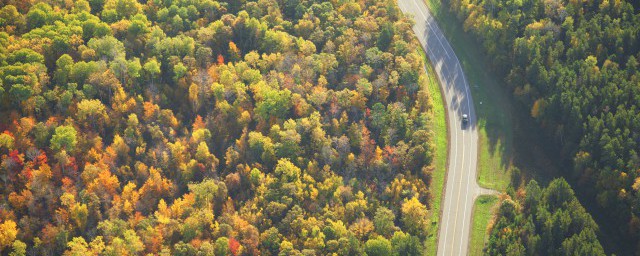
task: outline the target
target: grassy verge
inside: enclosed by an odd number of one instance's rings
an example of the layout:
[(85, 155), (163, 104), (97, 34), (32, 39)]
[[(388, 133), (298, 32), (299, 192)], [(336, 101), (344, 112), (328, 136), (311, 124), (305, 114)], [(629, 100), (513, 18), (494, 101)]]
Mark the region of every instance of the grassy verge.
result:
[(432, 67), (423, 50), (420, 48), (420, 53), (424, 61), (427, 70), (428, 86), (428, 91), (433, 103), (434, 119), (432, 120), (431, 127), (435, 134), (435, 143), (436, 149), (435, 160), (435, 170), (432, 177), (432, 183), (430, 189), (433, 196), (433, 201), (431, 207), (431, 229), (428, 237), (425, 242), (426, 255), (436, 255), (437, 247), (437, 239), (440, 216), (442, 194), (444, 190), (444, 185), (446, 173), (447, 156), (448, 152), (447, 143), (447, 137), (446, 114), (443, 100), (439, 84)]
[(551, 177), (558, 176), (558, 166), (562, 165), (557, 154), (548, 154), (554, 151), (545, 144), (549, 140), (543, 136), (530, 116), (529, 109), (515, 102), (502, 79), (490, 70), (491, 62), (475, 39), (464, 31), (462, 24), (441, 0), (424, 0), (437, 21), (439, 26), (454, 50), (462, 66), (470, 86), (478, 119), (479, 146), (478, 151), (478, 182), (480, 186), (500, 191), (504, 191), (510, 183), (511, 170), (514, 165), (520, 169), (525, 180), (534, 178), (543, 184), (549, 181)]
[(503, 80), (490, 69), (491, 61), (475, 38), (465, 32), (460, 21), (456, 17), (441, 0), (424, 0), (437, 21), (439, 26), (454, 50), (462, 66), (470, 85), (478, 120), (479, 147), (478, 160), (478, 182), (482, 187), (504, 191), (510, 182), (512, 166), (518, 167), (521, 171), (524, 180), (535, 179), (543, 185), (559, 174), (558, 167), (564, 165), (553, 145), (544, 135), (530, 115), (529, 109), (520, 104), (515, 102)]
[(471, 235), (469, 255), (474, 256), (478, 255), (478, 256), (482, 255), (482, 250), (487, 240), (487, 227), (493, 215), (493, 210), (499, 199), (495, 196), (484, 195), (477, 198), (474, 205), (473, 214)]
[[(470, 86), (478, 119), (478, 184), (483, 187), (505, 192), (511, 181), (511, 171), (514, 166), (519, 168), (525, 180), (533, 178), (544, 184), (552, 177), (557, 176), (559, 163), (558, 159), (547, 153), (548, 148), (544, 148), (544, 139), (535, 128), (535, 123), (530, 119), (529, 110), (514, 102), (503, 81), (490, 70), (491, 62), (475, 39), (464, 31), (462, 24), (441, 0), (424, 0), (437, 21), (440, 28), (456, 53)], [(471, 255), (479, 254), (484, 246), (485, 233), (487, 224), (491, 214), (490, 206), (496, 203), (498, 198), (486, 199), (479, 197), (474, 214), (484, 214), (474, 218), (472, 230)]]
[(454, 49), (460, 61), (470, 85), (478, 120), (479, 149), (478, 160), (478, 182), (480, 186), (500, 191), (504, 191), (508, 185), (510, 180), (509, 170), (513, 159), (513, 126), (511, 110), (513, 107), (509, 97), (503, 88), (503, 83), (486, 69), (488, 61), (471, 36), (465, 33), (460, 23), (453, 14), (449, 13), (445, 6), (438, 0), (424, 0), (432, 13), (436, 18), (441, 29)]

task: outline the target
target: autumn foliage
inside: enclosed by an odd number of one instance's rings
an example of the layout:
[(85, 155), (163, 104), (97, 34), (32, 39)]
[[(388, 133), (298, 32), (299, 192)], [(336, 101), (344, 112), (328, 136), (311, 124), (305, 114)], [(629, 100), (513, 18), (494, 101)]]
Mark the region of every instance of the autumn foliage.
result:
[(403, 17), (393, 1), (193, 1), (82, 0), (78, 1), (8, 1), (0, 9), (0, 254), (33, 255), (300, 255), (359, 255), (380, 245), (404, 256), (403, 251), (421, 252), (428, 233), (430, 209), (429, 172), (434, 151), (429, 123), (432, 118), (431, 102), (426, 93), (422, 59), (415, 49), (419, 46), (410, 30), (411, 21)]

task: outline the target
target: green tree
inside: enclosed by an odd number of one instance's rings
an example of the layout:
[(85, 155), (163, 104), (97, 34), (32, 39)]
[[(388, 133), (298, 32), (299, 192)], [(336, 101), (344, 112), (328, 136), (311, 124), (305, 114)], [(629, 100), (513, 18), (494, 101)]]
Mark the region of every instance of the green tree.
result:
[(393, 233), (394, 229), (396, 228), (394, 223), (395, 221), (395, 214), (389, 209), (385, 207), (379, 207), (376, 211), (374, 219), (374, 223), (375, 229), (378, 234), (382, 236), (388, 236)]
[(10, 135), (6, 133), (2, 133), (1, 135), (0, 133), (0, 148), (3, 148), (10, 151), (11, 150), (13, 150), (14, 146), (14, 142), (15, 142), (14, 138)]
[(389, 23), (384, 23), (381, 30), (377, 41), (377, 48), (383, 51), (386, 51), (391, 43), (394, 33), (393, 29), (393, 25)]
[(71, 56), (67, 54), (62, 54), (64, 55), (60, 56), (56, 62), (56, 70), (54, 74), (54, 79), (61, 85), (66, 85), (70, 76), (72, 67), (73, 67), (74, 62), (72, 57)]
[(25, 21), (23, 16), (17, 9), (14, 5), (8, 4), (1, 8), (0, 11), (0, 26), (7, 28), (10, 28), (12, 25), (14, 29), (19, 28), (20, 28), (25, 25), (24, 23)]
[(51, 144), (51, 149), (54, 151), (58, 151), (62, 149), (69, 151), (73, 151), (77, 143), (76, 135), (77, 137), (77, 132), (73, 126), (58, 126), (55, 130), (50, 142)]
[(265, 120), (268, 120), (271, 116), (275, 117), (284, 118), (287, 116), (289, 111), (292, 106), (291, 97), (291, 92), (286, 89), (284, 90), (268, 90), (262, 95), (262, 99), (257, 102), (255, 110), (257, 114)]
[(400, 231), (396, 231), (391, 239), (391, 242), (393, 246), (394, 251), (397, 255), (401, 255), (414, 256), (421, 255), (424, 250), (422, 243), (418, 237), (407, 234)]
[(374, 256), (383, 256), (392, 255), (393, 253), (392, 247), (390, 242), (386, 239), (383, 237), (378, 237), (373, 239), (369, 239), (365, 244), (365, 251), (367, 255)]
[[(594, 255), (604, 255), (604, 251), (598, 240), (596, 235), (598, 227), (591, 217), (579, 203), (568, 183), (563, 179), (556, 179), (551, 182), (547, 188), (541, 190), (536, 181), (530, 181), (526, 188), (526, 195), (522, 202), (509, 200), (504, 200), (498, 209), (497, 220), (491, 231), (489, 241), (485, 250), (486, 254), (507, 254), (511, 255), (522, 254), (538, 254), (571, 255), (583, 254)], [(523, 207), (518, 206), (523, 202)]]
[(125, 52), (124, 45), (119, 40), (112, 36), (106, 36), (101, 38), (92, 38), (87, 44), (90, 48), (94, 50), (99, 58), (102, 60), (109, 61), (113, 60), (117, 58), (124, 58)]
[(221, 237), (217, 239), (215, 243), (215, 255), (228, 255), (230, 254), (229, 247), (229, 242), (228, 238), (224, 237)]
[(8, 254), (10, 255), (8, 256), (25, 256), (26, 254), (27, 245), (23, 242), (19, 240), (15, 240), (12, 245), (12, 252)]
[(32, 29), (44, 26), (45, 25), (50, 24), (56, 19), (59, 14), (53, 11), (52, 7), (48, 4), (44, 3), (38, 3), (29, 9), (29, 11), (26, 15), (26, 20), (28, 28)]
[(85, 125), (90, 126), (94, 128), (98, 125), (102, 124), (107, 118), (106, 107), (98, 100), (86, 100), (86, 99), (77, 104), (78, 111), (77, 112), (77, 117), (79, 121), (85, 123)]
[(154, 85), (155, 80), (160, 75), (161, 69), (160, 63), (154, 58), (153, 58), (149, 60), (144, 64), (143, 68), (151, 82), (150, 85), (152, 90), (155, 90), (155, 83)]
[(70, 70), (70, 81), (78, 84), (82, 86), (92, 73), (96, 72), (101, 68), (99, 63), (93, 61), (89, 62), (80, 61), (73, 64)]

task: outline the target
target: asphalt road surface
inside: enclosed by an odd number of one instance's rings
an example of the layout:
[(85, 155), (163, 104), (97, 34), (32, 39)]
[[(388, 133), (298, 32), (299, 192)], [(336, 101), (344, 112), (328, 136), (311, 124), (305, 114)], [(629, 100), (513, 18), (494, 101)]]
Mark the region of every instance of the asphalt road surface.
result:
[[(442, 86), (448, 118), (449, 140), (449, 159), (443, 205), (438, 238), (438, 246), (437, 255), (467, 255), (470, 235), (473, 204), (476, 197), (481, 194), (490, 193), (490, 191), (480, 188), (477, 184), (476, 180), (478, 136), (477, 131), (477, 121), (469, 86), (458, 59), (450, 45), (422, 0), (398, 0), (400, 9), (406, 14), (413, 17), (415, 21), (413, 29), (433, 65)], [(464, 124), (462, 120), (462, 114), (467, 114), (469, 118), (468, 124)]]

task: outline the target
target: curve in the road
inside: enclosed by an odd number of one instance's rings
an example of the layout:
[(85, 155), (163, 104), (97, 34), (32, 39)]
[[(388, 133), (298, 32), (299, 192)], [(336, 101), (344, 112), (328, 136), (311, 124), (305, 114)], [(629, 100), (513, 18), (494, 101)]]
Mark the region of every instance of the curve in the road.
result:
[[(433, 65), (443, 91), (447, 109), (449, 136), (449, 160), (444, 197), (444, 206), (442, 210), (438, 240), (438, 255), (466, 255), (468, 251), (471, 218), (474, 200), (478, 195), (490, 192), (479, 187), (476, 181), (477, 151), (478, 136), (476, 127), (477, 121), (468, 84), (459, 61), (455, 53), (422, 0), (398, 0), (399, 7), (406, 14), (412, 15), (415, 21), (413, 29)], [(462, 114), (466, 114), (470, 117), (467, 124), (462, 123)]]

